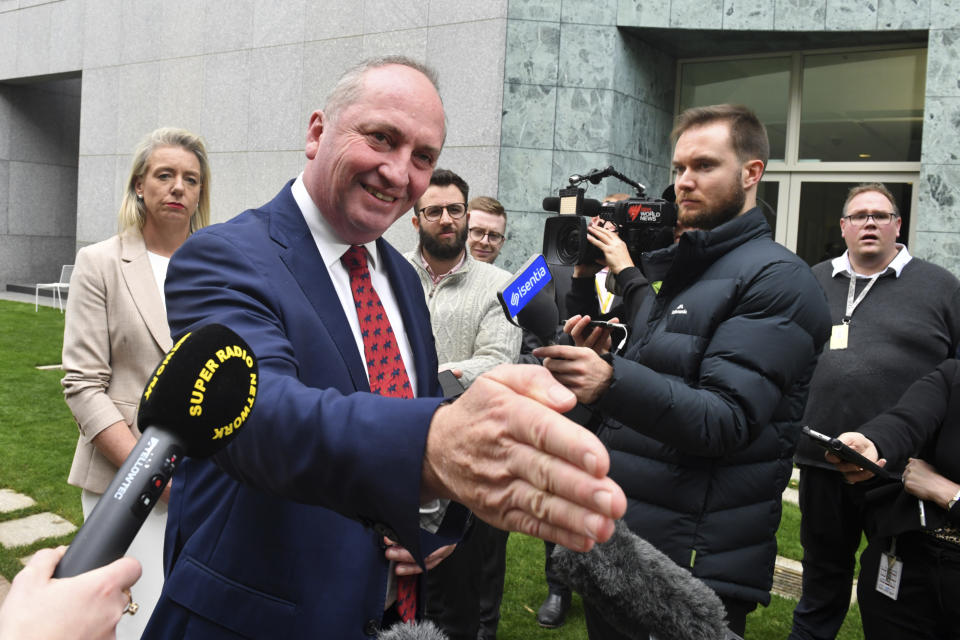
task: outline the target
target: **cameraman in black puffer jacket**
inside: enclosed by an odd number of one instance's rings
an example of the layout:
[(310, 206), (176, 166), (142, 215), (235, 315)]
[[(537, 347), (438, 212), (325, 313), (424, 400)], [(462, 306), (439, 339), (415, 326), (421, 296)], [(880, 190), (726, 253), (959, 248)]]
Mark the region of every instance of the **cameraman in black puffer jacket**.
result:
[[(533, 353), (599, 417), (599, 433), (611, 452), (611, 476), (630, 498), (625, 519), (630, 528), (701, 579), (719, 595), (727, 609), (729, 629), (743, 636), (746, 615), (760, 603), (769, 603), (783, 490), (788, 482), (809, 382), (819, 353), (831, 330), (826, 299), (806, 263), (776, 242), (756, 202), (756, 190), (769, 154), (765, 128), (746, 107), (720, 105), (684, 111), (673, 133), (676, 143), (673, 160), (681, 236), (673, 247), (644, 254), (641, 267), (654, 294), (644, 296), (635, 318), (631, 318), (632, 334), (622, 357), (581, 346), (550, 346)], [(587, 604), (587, 626), (591, 638), (622, 638)], [(573, 317), (564, 328), (582, 346), (587, 318)]]

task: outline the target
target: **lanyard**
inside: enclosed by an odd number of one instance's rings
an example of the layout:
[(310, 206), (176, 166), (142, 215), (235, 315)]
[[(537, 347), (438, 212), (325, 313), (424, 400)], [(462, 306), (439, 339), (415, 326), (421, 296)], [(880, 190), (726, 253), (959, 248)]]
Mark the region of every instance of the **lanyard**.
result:
[(854, 311), (862, 301), (883, 272), (881, 271), (870, 278), (868, 283), (856, 298), (854, 298), (857, 277), (849, 271), (850, 279), (846, 304), (846, 311), (841, 324), (849, 324)]

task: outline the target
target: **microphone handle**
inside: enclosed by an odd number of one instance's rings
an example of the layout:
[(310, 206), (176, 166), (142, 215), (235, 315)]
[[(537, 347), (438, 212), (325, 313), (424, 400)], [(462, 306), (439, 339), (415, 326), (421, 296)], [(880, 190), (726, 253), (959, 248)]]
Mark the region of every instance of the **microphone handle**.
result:
[(54, 572), (56, 578), (71, 577), (108, 564), (123, 556), (162, 493), (184, 455), (184, 441), (170, 430), (149, 426), (144, 432), (131, 452), (121, 466), (95, 507), (78, 532)]

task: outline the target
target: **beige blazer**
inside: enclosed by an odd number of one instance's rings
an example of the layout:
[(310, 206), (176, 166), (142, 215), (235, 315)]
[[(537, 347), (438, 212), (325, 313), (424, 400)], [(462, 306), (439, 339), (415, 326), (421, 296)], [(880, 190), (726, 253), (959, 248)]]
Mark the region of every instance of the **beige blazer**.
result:
[(81, 249), (77, 255), (66, 307), (66, 319), (62, 357), (65, 375), (62, 381), (66, 401), (77, 423), (80, 435), (68, 483), (102, 494), (117, 470), (91, 443), (92, 439), (105, 428), (120, 420), (126, 421), (137, 438), (141, 434), (135, 425), (136, 407), (149, 375), (172, 345), (162, 298), (153, 273), (142, 236), (136, 231), (128, 231), (99, 243)]

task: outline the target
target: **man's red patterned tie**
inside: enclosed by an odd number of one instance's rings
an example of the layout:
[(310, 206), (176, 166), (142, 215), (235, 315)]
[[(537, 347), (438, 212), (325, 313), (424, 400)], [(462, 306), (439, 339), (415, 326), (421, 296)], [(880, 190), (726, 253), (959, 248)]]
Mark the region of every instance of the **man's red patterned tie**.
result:
[[(405, 398), (413, 398), (411, 386), (391, 325), (378, 295), (372, 286), (365, 247), (359, 246), (350, 246), (341, 259), (349, 274), (351, 289), (356, 308), (362, 339), (371, 392), (386, 396)], [(416, 576), (397, 576), (397, 610), (404, 622), (414, 621), (416, 610), (417, 584)]]

